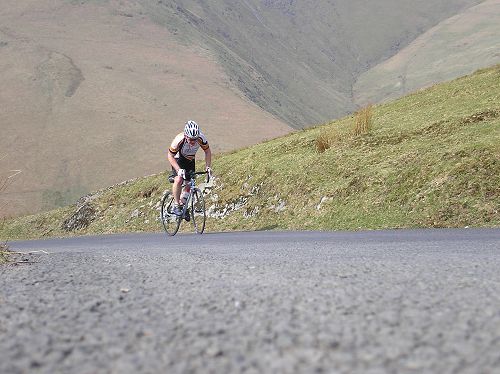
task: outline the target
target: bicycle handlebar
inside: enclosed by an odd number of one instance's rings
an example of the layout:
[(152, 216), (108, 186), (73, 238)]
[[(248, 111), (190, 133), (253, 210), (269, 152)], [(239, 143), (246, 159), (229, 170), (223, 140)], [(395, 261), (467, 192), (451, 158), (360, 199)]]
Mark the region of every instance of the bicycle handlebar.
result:
[[(193, 178), (199, 175), (207, 175), (206, 182), (207, 184), (210, 180), (210, 176), (208, 172), (207, 171), (201, 172), (196, 172), (190, 171), (189, 173), (189, 177)], [(168, 177), (170, 183), (173, 183), (175, 175), (173, 174)]]
[(210, 179), (210, 173), (209, 175), (208, 171), (203, 171), (205, 172), (191, 172), (190, 175), (191, 177), (199, 175), (207, 175), (206, 179), (206, 183), (208, 183)]
[(207, 171), (203, 172), (192, 172), (191, 170), (190, 174), (191, 176), (195, 175), (199, 175), (208, 174), (208, 173)]

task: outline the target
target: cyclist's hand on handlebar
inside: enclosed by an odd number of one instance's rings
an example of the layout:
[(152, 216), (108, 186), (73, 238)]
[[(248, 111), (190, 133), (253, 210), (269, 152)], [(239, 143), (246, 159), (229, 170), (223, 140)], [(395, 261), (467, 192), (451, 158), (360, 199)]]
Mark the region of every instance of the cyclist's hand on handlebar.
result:
[(177, 174), (179, 176), (183, 178), (184, 180), (186, 177), (185, 169), (180, 169), (182, 168), (178, 169)]

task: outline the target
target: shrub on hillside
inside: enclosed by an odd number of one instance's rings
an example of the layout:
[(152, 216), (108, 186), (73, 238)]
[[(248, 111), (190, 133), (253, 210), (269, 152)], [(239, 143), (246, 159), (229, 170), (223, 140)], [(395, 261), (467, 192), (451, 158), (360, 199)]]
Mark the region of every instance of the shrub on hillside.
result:
[(369, 105), (361, 109), (355, 113), (355, 119), (353, 131), (353, 134), (357, 136), (360, 135), (365, 134), (370, 132), (373, 126), (373, 105), (369, 103)]
[(319, 153), (322, 153), (333, 146), (334, 144), (343, 140), (344, 135), (340, 134), (336, 128), (333, 128), (330, 124), (323, 129), (317, 137), (315, 141), (316, 149)]
[(316, 148), (319, 153), (322, 153), (326, 151), (331, 145), (331, 141), (330, 137), (328, 133), (324, 131), (322, 131), (317, 137), (315, 142)]
[(325, 126), (316, 138), (315, 141), (316, 149), (320, 154), (331, 148), (334, 143), (344, 141), (355, 136), (357, 136), (369, 133), (373, 127), (373, 105), (369, 103), (369, 105), (361, 109), (354, 114), (354, 127), (347, 133), (341, 133), (330, 125)]

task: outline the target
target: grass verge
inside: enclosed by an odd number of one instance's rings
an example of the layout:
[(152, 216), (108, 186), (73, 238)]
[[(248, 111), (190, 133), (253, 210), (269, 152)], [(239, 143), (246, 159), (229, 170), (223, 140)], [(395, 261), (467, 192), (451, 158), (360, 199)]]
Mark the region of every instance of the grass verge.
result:
[(0, 242), (0, 264), (3, 264), (7, 262), (9, 253), (8, 248), (9, 247), (5, 244), (1, 244)]

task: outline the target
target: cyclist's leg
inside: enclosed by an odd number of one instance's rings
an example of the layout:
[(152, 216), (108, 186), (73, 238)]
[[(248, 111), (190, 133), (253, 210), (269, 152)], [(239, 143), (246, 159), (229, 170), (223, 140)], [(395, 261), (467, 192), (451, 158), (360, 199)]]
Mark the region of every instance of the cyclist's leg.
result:
[(177, 174), (176, 170), (172, 167), (172, 174), (175, 175), (174, 182), (172, 188), (172, 192), (174, 199), (176, 205), (178, 206), (182, 187), (183, 180), (181, 177), (177, 176)]
[[(182, 189), (182, 184), (184, 181), (184, 179), (178, 176), (174, 168), (173, 172), (176, 176), (174, 180), (173, 191), (174, 198), (176, 206), (178, 207), (184, 203), (180, 200)], [(177, 160), (179, 167), (185, 170), (186, 181), (190, 181), (190, 171), (194, 171), (195, 164), (195, 160), (189, 160), (181, 156)], [(184, 191), (189, 192), (189, 185), (187, 182), (185, 185)]]
[[(196, 171), (195, 170), (195, 160), (187, 160), (190, 161), (183, 164), (185, 165), (186, 175), (186, 181), (183, 194), (182, 193), (180, 201), (182, 205), (184, 202), (185, 204), (189, 204), (188, 196), (189, 196), (191, 186), (190, 188), (191, 173)], [(190, 215), (189, 206), (186, 206), (186, 210), (185, 213), (184, 218), (186, 221), (190, 221)], [(185, 198), (182, 197), (185, 195)]]
[[(191, 178), (190, 179), (191, 172), (195, 172), (195, 160), (187, 160), (186, 158), (184, 164), (186, 172), (186, 182), (189, 182)], [(185, 192), (189, 193), (190, 191), (190, 187), (189, 183), (186, 183), (184, 190)]]

